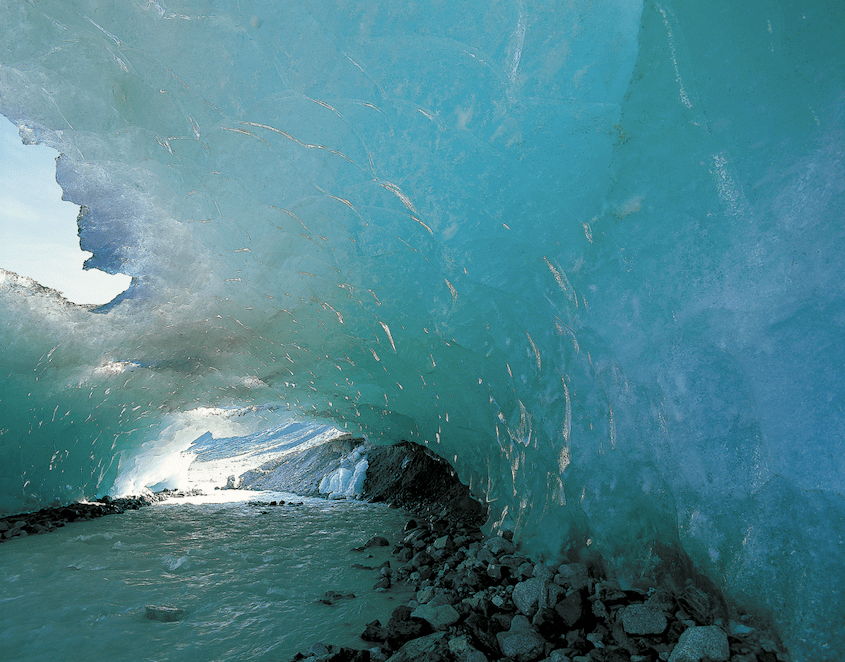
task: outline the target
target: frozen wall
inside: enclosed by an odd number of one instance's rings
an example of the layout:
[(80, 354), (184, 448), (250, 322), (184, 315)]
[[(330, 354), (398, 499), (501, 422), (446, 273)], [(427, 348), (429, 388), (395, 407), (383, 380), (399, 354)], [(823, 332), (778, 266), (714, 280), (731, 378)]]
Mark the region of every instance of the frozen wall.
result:
[(840, 2), (566, 2), (225, 2), (136, 0), (124, 3), (47, 1), (0, 4), (0, 112), (22, 126), (22, 137), (60, 149), (58, 177), (67, 198), (86, 207), (80, 220), (81, 247), (94, 253), (89, 266), (134, 276), (133, 288), (99, 313), (72, 306), (10, 274), (0, 278), (3, 389), (0, 400), (0, 510), (107, 490), (140, 448), (151, 448), (185, 411), (254, 405), (252, 428), (276, 423), (277, 406), (386, 441), (404, 438), (425, 443), (453, 462), (530, 551), (554, 557), (596, 549), (621, 579), (672, 574), (681, 548), (738, 605), (773, 615), (796, 660), (834, 660), (845, 652), (843, 637), (843, 405), (845, 298), (841, 283), (845, 255), (843, 135), (845, 5)]

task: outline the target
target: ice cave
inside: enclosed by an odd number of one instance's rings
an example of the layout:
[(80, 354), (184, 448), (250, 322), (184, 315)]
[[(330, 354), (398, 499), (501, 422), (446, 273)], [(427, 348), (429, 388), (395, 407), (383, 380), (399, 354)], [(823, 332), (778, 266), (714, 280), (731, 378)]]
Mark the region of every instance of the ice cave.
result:
[(4, 0), (0, 5), (0, 113), (16, 124), (24, 143), (49, 145), (60, 152), (56, 176), (66, 199), (82, 207), (77, 224), (88, 267), (132, 276), (131, 288), (106, 306), (78, 306), (18, 274), (0, 270), (0, 515), (107, 493), (148, 458), (211, 430), (219, 413), (237, 411), (242, 436), (293, 419), (326, 423), (384, 444), (414, 440), (450, 461), (474, 493), (492, 505), (491, 529), (511, 528), (523, 549), (551, 558), (590, 548), (620, 580), (665, 573), (679, 554), (689, 559), (738, 607), (772, 620), (795, 662), (839, 661), (845, 653), (845, 288), (845, 4), (840, 1), (522, 0), (303, 0), (291, 4), (256, 0)]

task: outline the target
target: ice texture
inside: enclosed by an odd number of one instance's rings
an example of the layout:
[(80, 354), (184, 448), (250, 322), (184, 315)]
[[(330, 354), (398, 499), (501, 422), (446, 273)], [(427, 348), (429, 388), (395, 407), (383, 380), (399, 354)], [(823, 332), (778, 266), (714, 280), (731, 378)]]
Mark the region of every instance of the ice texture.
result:
[(282, 412), (386, 441), (417, 440), (453, 462), (462, 479), (493, 504), (496, 526), (513, 527), (523, 548), (553, 561), (597, 551), (620, 580), (671, 574), (687, 556), (738, 606), (771, 615), (796, 660), (835, 660), (844, 655), (845, 573), (843, 565), (845, 446), (845, 353), (843, 109), (845, 102), (845, 2), (618, 0), (448, 2), (242, 2), (138, 0), (123, 3), (44, 1), (0, 3), (0, 112), (21, 126), (21, 137), (60, 150), (57, 177), (67, 199), (83, 206), (79, 235), (91, 267), (133, 276), (131, 290), (95, 313), (69, 304), (27, 280), (0, 271), (0, 511), (109, 490), (120, 470), (168, 435), (186, 411), (240, 408), (250, 420), (248, 433), (283, 423)]

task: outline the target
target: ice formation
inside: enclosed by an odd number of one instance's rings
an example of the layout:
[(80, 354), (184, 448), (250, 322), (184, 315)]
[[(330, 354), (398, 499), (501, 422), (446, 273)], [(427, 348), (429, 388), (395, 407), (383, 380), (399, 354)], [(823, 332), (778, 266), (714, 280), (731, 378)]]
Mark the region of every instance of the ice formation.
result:
[(68, 199), (83, 206), (78, 226), (88, 266), (133, 276), (131, 290), (97, 312), (74, 306), (27, 280), (1, 272), (0, 511), (111, 489), (119, 469), (190, 410), (242, 407), (254, 433), (291, 415), (327, 422), (377, 440), (418, 440), (448, 459), (530, 551), (552, 557), (597, 549), (620, 580), (670, 571), (682, 549), (734, 604), (772, 615), (796, 660), (833, 660), (845, 653), (843, 539), (845, 298), (841, 279), (845, 257), (843, 133), (845, 3), (621, 0), (439, 2), (302, 0), (296, 3), (138, 0), (122, 3), (46, 1), (0, 4), (0, 112), (19, 125), (23, 139), (60, 150), (57, 177)]

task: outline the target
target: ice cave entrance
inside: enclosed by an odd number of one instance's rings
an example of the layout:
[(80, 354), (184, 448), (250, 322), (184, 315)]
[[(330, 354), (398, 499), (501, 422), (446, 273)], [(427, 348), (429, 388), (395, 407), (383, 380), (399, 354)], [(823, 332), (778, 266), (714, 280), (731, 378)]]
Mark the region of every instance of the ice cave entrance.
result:
[(83, 262), (93, 254), (81, 250), (76, 222), (80, 206), (62, 200), (62, 191), (56, 180), (56, 150), (43, 145), (24, 145), (19, 137), (17, 126), (0, 115), (0, 268), (32, 279), (42, 285), (60, 292), (64, 298), (76, 304), (106, 304), (129, 287), (132, 278), (123, 274), (111, 275), (96, 269), (83, 270)]

